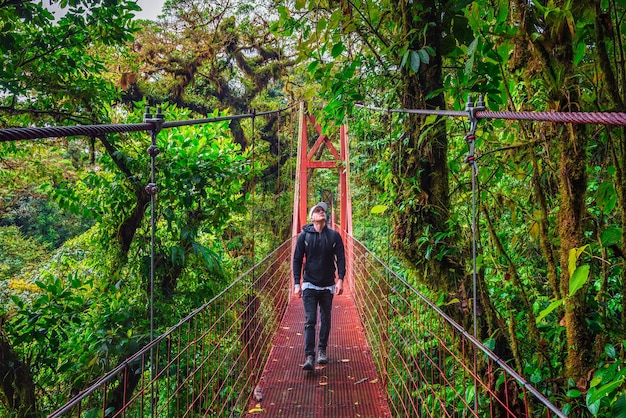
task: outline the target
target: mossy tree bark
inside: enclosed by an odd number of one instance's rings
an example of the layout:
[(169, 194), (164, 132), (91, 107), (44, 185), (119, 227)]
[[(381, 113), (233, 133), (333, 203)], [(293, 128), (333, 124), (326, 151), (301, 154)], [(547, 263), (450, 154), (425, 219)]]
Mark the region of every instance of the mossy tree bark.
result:
[[(625, 106), (624, 88), (626, 69), (623, 48), (619, 48), (620, 56), (612, 62), (608, 52), (611, 48), (609, 44), (621, 44), (620, 31), (614, 31), (612, 27), (619, 27), (619, 22), (612, 22), (605, 19), (608, 15), (603, 13), (598, 3), (595, 10), (594, 30), (596, 47), (601, 74), (609, 98), (616, 111), (623, 111)], [(610, 135), (610, 151), (616, 171), (616, 188), (619, 206), (621, 210), (621, 219), (622, 231), (621, 248), (616, 246), (612, 247), (613, 252), (621, 258), (622, 268), (622, 295), (626, 295), (626, 259), (624, 252), (626, 245), (626, 169), (624, 163), (626, 156), (626, 130), (622, 129), (614, 136)], [(622, 326), (624, 335), (626, 339), (626, 298), (622, 297)]]
[[(410, 265), (414, 266), (423, 283), (436, 291), (446, 294), (449, 301), (456, 298), (461, 302), (449, 306), (449, 313), (460, 323), (468, 329), (473, 327), (473, 314), (472, 275), (467, 273), (465, 261), (471, 258), (471, 242), (450, 227), (450, 194), (448, 160), (448, 138), (445, 118), (436, 119), (432, 124), (426, 125), (423, 118), (410, 114), (404, 121), (404, 136), (392, 144), (392, 168), (395, 191), (394, 235), (396, 240), (394, 246)], [(397, 12), (403, 39), (409, 39), (408, 49), (416, 51), (427, 45), (437, 51), (442, 51), (442, 42), (444, 6), (436, 1), (413, 2), (405, 0), (400, 2)], [(402, 106), (409, 109), (446, 109), (443, 92), (443, 57), (436, 53), (427, 64), (422, 64), (415, 74), (407, 68), (403, 68), (400, 94)], [(489, 298), (488, 288), (481, 274), (477, 274), (477, 303), (479, 339), (495, 334), (499, 340), (505, 335), (504, 325)], [(511, 356), (508, 344), (503, 338), (498, 345), (503, 357)], [(497, 328), (503, 332), (494, 332)]]
[[(584, 242), (583, 218), (585, 214), (585, 199), (587, 184), (586, 168), (587, 136), (585, 125), (554, 125), (549, 128), (548, 135), (555, 140), (559, 148), (559, 182), (560, 204), (557, 219), (557, 231), (559, 236), (560, 292), (564, 298), (567, 344), (566, 377), (571, 378), (578, 382), (586, 376), (591, 357), (591, 339), (585, 320), (586, 314), (584, 289), (579, 290), (575, 295), (569, 296), (569, 258), (570, 250), (581, 247)], [(517, 0), (516, 5), (517, 17), (521, 24), (520, 35), (529, 46), (535, 62), (539, 63), (539, 70), (545, 81), (544, 86), (548, 93), (547, 111), (578, 111), (580, 98), (579, 87), (575, 77), (573, 32), (564, 14), (562, 18), (546, 23), (532, 5), (525, 1)], [(554, 7), (570, 8), (566, 1), (555, 1)], [(584, 4), (572, 6), (572, 14), (582, 12)], [(536, 36), (539, 30), (542, 36)]]
[[(448, 148), (445, 119), (440, 119), (425, 133), (422, 117), (410, 115), (404, 121), (404, 138), (393, 143), (393, 174), (397, 188), (395, 222), (396, 247), (408, 261), (422, 271), (425, 282), (432, 287), (447, 292), (456, 292), (456, 284), (463, 275), (462, 269), (451, 255), (452, 243), (448, 240), (435, 240), (436, 236), (447, 233), (450, 206), (447, 159)], [(432, 56), (429, 65), (423, 65), (415, 75), (405, 68), (402, 74), (402, 106), (407, 108), (445, 109), (444, 94), (438, 94), (426, 100), (426, 95), (442, 88), (442, 63), (440, 55)], [(409, 50), (419, 50), (425, 42), (437, 51), (440, 40), (440, 25), (435, 1), (414, 2), (400, 1), (399, 14), (403, 32), (410, 41)], [(420, 238), (428, 233), (430, 238), (429, 245), (434, 247), (432, 253), (446, 254), (442, 259), (434, 256), (428, 259), (424, 258), (424, 249), (420, 244)], [(411, 37), (411, 33), (421, 33), (426, 25), (426, 41), (417, 36)]]

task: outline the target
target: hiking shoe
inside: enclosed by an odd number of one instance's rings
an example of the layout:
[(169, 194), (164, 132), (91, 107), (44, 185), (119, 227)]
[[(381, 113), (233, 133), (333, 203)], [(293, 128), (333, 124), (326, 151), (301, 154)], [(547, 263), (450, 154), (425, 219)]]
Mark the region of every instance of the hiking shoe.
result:
[(318, 352), (317, 362), (320, 364), (324, 364), (328, 363), (328, 358), (324, 349), (319, 349)]
[(311, 371), (314, 370), (314, 357), (311, 355), (310, 355), (306, 357), (306, 360), (302, 368), (303, 368), (303, 370)]

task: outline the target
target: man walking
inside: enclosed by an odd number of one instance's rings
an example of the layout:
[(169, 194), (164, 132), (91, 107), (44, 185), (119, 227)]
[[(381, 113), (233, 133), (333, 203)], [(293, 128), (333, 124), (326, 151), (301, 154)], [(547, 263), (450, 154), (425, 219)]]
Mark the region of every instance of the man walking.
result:
[[(305, 311), (304, 341), (305, 361), (302, 369), (310, 371), (314, 369), (317, 313), (319, 307), (321, 324), (319, 335), (317, 363), (322, 365), (328, 362), (326, 351), (330, 331), (333, 294), (341, 295), (343, 291), (343, 281), (345, 274), (345, 252), (343, 242), (340, 234), (326, 225), (327, 215), (327, 206), (325, 202), (320, 202), (311, 208), (309, 216), (313, 224), (306, 224), (297, 240), (294, 252), (293, 265), (293, 271), (295, 284), (294, 292), (298, 297), (302, 297)], [(303, 284), (300, 285), (303, 265), (304, 264)], [(335, 283), (335, 275), (336, 271), (338, 279)]]

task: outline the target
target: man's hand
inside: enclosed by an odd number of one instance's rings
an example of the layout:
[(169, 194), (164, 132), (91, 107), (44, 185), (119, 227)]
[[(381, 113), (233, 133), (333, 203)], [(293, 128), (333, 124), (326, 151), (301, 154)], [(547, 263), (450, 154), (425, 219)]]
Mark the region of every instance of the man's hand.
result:
[(302, 294), (301, 287), (300, 285), (295, 285), (294, 288), (294, 295), (300, 298), (301, 298)]
[(335, 288), (337, 295), (341, 295), (343, 292), (343, 280), (337, 280), (336, 286)]

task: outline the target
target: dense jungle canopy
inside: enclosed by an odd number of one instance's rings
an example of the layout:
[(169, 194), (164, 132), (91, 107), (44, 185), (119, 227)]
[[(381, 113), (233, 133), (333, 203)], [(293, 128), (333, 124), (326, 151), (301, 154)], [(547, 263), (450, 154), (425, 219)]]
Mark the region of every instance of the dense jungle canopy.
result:
[[(471, 168), (465, 163), (467, 123), (456, 119), (374, 111), (354, 106), (360, 102), (385, 109), (463, 109), (469, 95), (484, 94), (489, 110), (572, 111), (626, 111), (626, 0), (447, 0), (167, 0), (158, 21), (136, 20), (137, 4), (130, 0), (0, 1), (0, 128), (141, 122), (146, 106), (161, 106), (168, 121), (281, 109), (302, 100), (328, 132), (343, 122), (350, 127), (355, 236), (381, 255), (391, 246), (392, 262), (463, 326), (471, 328), (474, 302), (479, 310), (479, 338), (570, 416), (626, 416), (626, 131), (620, 127), (492, 120), (481, 122), (477, 133), (479, 202), (478, 299), (472, 298)], [(150, 175), (145, 132), (0, 143), (0, 416), (39, 417), (50, 412), (148, 342), (149, 200), (145, 187)], [(156, 293), (158, 333), (226, 287), (233, 277), (289, 237), (297, 114), (286, 112), (280, 115), (165, 130), (159, 133), (159, 214), (157, 234)], [(333, 177), (322, 173), (313, 179), (317, 190), (336, 190)], [(370, 211), (374, 206), (385, 206), (384, 217)], [(53, 15), (48, 4), (64, 9)]]

